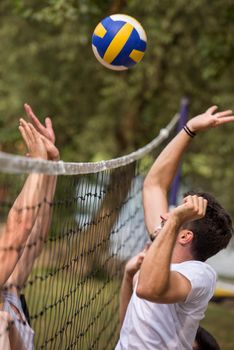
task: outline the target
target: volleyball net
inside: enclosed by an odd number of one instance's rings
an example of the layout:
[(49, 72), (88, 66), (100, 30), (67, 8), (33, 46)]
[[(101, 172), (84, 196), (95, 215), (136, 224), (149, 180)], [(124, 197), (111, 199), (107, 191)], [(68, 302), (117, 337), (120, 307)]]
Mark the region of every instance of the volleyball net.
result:
[[(124, 157), (96, 163), (71, 163), (43, 161), (0, 153), (0, 217), (1, 221), (0, 246), (1, 272), (0, 277), (4, 299), (9, 294), (17, 292), (24, 295), (27, 304), (31, 326), (35, 333), (35, 349), (54, 349), (111, 350), (115, 347), (119, 334), (119, 295), (123, 268), (128, 258), (141, 250), (148, 238), (145, 228), (141, 194), (144, 177), (157, 155), (174, 132), (178, 118), (177, 114), (154, 140), (144, 147)], [(0, 339), (9, 332), (15, 321), (11, 319), (10, 327), (0, 327)], [(25, 319), (17, 320), (25, 328)]]

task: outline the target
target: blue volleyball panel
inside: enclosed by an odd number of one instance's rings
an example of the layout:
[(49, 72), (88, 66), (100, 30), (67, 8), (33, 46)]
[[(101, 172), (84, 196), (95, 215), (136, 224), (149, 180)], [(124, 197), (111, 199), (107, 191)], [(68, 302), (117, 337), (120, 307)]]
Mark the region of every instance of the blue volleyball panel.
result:
[(133, 49), (138, 50), (144, 52), (146, 49), (146, 42), (140, 39), (139, 35), (136, 29), (133, 29), (133, 30), (130, 36), (125, 45), (118, 55), (117, 56), (111, 63), (112, 65), (116, 65), (117, 66), (122, 65), (127, 67), (131, 67), (137, 63), (129, 57)]
[(107, 31), (103, 38), (98, 37), (94, 34), (92, 38), (92, 42), (93, 44), (96, 48), (100, 56), (103, 58), (104, 55), (107, 49), (115, 36), (118, 32), (123, 26), (127, 22), (121, 21), (113, 21), (110, 17), (106, 17), (101, 23)]

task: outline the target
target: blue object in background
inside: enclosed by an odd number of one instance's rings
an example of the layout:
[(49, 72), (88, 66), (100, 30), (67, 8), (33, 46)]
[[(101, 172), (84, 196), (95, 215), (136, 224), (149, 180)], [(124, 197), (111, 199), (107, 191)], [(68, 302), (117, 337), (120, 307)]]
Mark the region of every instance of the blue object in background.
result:
[[(180, 186), (182, 172), (181, 169), (181, 164), (180, 164), (177, 170), (174, 180), (172, 184), (170, 193), (169, 202), (170, 207), (175, 207), (177, 204), (177, 199)], [(177, 132), (179, 132), (183, 127), (186, 124), (188, 115), (188, 107), (189, 103), (187, 98), (183, 98), (181, 101), (180, 112), (180, 117), (178, 121), (177, 128)]]

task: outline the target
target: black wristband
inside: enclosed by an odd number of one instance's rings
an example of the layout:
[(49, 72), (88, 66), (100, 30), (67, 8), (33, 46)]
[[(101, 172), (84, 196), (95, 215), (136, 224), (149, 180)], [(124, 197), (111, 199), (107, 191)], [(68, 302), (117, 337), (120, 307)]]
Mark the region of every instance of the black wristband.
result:
[(193, 138), (195, 135), (196, 137), (196, 133), (190, 130), (188, 126), (186, 125), (185, 124), (183, 128), (184, 130), (188, 135), (189, 136)]
[(194, 136), (196, 136), (196, 133), (192, 131), (191, 130), (186, 123), (186, 127), (189, 132)]

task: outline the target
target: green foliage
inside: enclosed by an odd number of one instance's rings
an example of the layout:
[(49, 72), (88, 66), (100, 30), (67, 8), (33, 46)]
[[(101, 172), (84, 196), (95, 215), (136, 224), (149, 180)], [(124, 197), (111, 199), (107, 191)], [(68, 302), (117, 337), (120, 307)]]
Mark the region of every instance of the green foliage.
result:
[[(170, 1), (148, 0), (147, 4), (141, 0), (79, 0), (44, 0), (39, 2), (35, 0), (2, 0), (0, 4), (0, 18), (1, 22), (0, 35), (1, 47), (0, 70), (0, 146), (2, 150), (15, 153), (22, 153), (22, 142), (17, 131), (18, 118), (23, 114), (22, 103), (27, 102), (31, 104), (38, 116), (52, 115), (57, 137), (57, 142), (64, 160), (71, 161), (91, 161), (123, 155), (149, 142), (170, 119), (178, 109), (181, 97), (185, 95), (189, 97), (191, 104), (191, 115), (201, 112), (212, 104), (217, 104), (222, 108), (234, 108), (232, 79), (234, 71), (233, 59), (234, 47), (234, 2), (229, 0), (218, 0), (210, 2), (203, 0), (190, 1), (182, 0)], [(100, 65), (94, 57), (91, 47), (91, 36), (96, 25), (100, 20), (114, 11), (129, 14), (136, 17), (145, 28), (148, 38), (148, 46), (146, 54), (142, 62), (130, 71), (119, 73), (110, 71)], [(200, 140), (194, 142), (185, 164), (185, 172), (190, 183), (212, 190), (234, 214), (234, 206), (229, 195), (232, 183), (232, 157), (234, 146), (233, 125), (196, 137)]]

